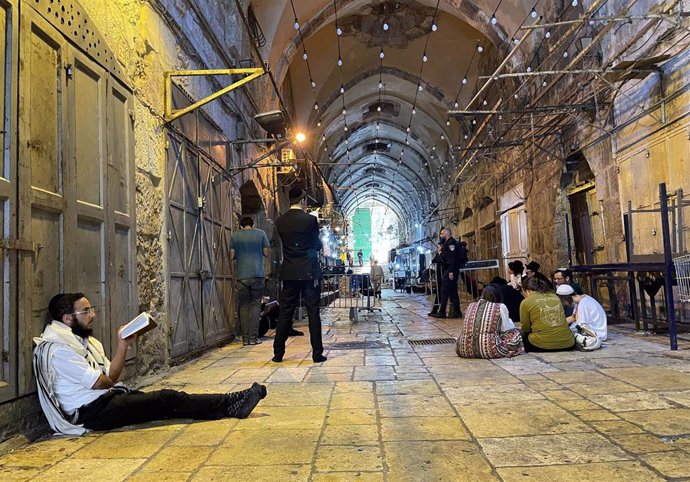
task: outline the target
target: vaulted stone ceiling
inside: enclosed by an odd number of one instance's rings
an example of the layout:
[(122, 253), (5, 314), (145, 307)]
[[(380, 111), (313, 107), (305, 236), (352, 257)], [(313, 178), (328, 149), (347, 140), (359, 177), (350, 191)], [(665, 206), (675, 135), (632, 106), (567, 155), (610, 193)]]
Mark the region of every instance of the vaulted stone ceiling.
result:
[[(251, 5), (267, 39), (265, 54), (293, 112), (293, 123), (310, 133), (309, 149), (335, 191), (338, 203), (347, 215), (364, 200), (375, 199), (388, 206), (403, 220), (410, 224), (420, 221), (438, 203), (450, 180), (455, 163), (453, 147), (463, 135), (463, 127), (448, 119), (447, 111), (457, 105), (464, 106), (476, 92), (479, 71), (500, 61), (501, 52), (507, 52), (511, 32), (518, 28), (533, 7), (520, 1), (475, 0), (349, 0), (253, 0)], [(495, 10), (498, 22), (490, 21)]]

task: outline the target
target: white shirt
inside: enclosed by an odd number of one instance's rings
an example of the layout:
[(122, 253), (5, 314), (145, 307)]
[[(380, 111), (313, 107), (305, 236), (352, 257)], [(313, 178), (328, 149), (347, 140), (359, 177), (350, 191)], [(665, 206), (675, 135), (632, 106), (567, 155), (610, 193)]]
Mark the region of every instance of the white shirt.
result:
[(582, 299), (578, 302), (577, 306), (576, 317), (577, 323), (586, 323), (596, 333), (598, 338), (602, 341), (607, 340), (607, 316), (605, 311), (601, 305), (593, 298), (587, 295), (583, 295)]
[(515, 326), (513, 322), (510, 318), (509, 313), (507, 306), (501, 303), (500, 305), (501, 323), (499, 330), (501, 333), (505, 332), (509, 330), (515, 329)]
[[(53, 390), (61, 407), (67, 414), (72, 415), (78, 408), (91, 402), (109, 391), (105, 389), (96, 389), (92, 388), (101, 374), (109, 374), (110, 362), (105, 355), (102, 344), (91, 336), (91, 350), (97, 352), (104, 363), (98, 369), (92, 367), (85, 355), (88, 341), (72, 334), (79, 347), (65, 344), (56, 346), (52, 359), (52, 363), (55, 375)], [(52, 321), (54, 325), (70, 328), (58, 321)]]

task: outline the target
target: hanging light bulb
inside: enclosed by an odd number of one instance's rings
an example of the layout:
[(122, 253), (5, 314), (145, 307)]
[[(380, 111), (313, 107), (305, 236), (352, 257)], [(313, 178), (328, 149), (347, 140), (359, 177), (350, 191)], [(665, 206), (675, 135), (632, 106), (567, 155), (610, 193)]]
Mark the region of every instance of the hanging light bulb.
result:
[(530, 13), (530, 15), (532, 18), (536, 18), (537, 17), (537, 13), (535, 7), (533, 7)]
[(427, 58), (426, 51), (423, 55), (422, 59), (424, 63), (425, 61), (425, 64), (428, 60), (428, 56)]
[(472, 122), (473, 125), (476, 125), (477, 122), (476, 119), (473, 119)]
[(526, 70), (527, 72), (531, 72), (532, 68), (531, 70), (531, 66), (528, 66)]
[(495, 15), (496, 14), (493, 14), (490, 21), (492, 25), (496, 25), (497, 23), (497, 19)]
[(377, 108), (377, 112), (381, 112), (381, 107), (380, 104)]
[(465, 141), (466, 140), (468, 139), (468, 135), (466, 133), (464, 136)]
[(450, 126), (451, 123), (449, 118), (448, 120), (447, 118), (446, 125), (449, 126)]
[(477, 52), (482, 53), (484, 49), (483, 48), (479, 43), (477, 46)]
[(513, 40), (516, 45), (518, 45), (520, 41), (520, 38), (519, 40), (516, 36)]
[(300, 27), (297, 17), (295, 17), (294, 22), (294, 29), (297, 30), (300, 28)]
[(566, 58), (567, 58), (569, 54), (568, 53), (566, 50), (563, 54), (563, 57)]
[(437, 31), (438, 28), (435, 22), (433, 23), (432, 24), (431, 29), (433, 32)]
[(408, 133), (411, 131), (411, 127), (409, 125), (406, 130)]
[(444, 140), (444, 136), (442, 133), (441, 138), (441, 140)]
[(545, 34), (545, 38), (547, 38), (547, 39), (551, 37), (551, 30), (547, 30), (547, 32)]
[(379, 56), (380, 59), (383, 59), (385, 56), (385, 52), (384, 54), (383, 47), (380, 51)]
[(342, 94), (344, 94), (345, 90), (343, 85), (341, 83), (340, 92)]
[(336, 33), (338, 36), (342, 36), (343, 32), (341, 28), (338, 25), (336, 28)]
[(303, 53), (303, 59), (306, 61), (308, 58), (307, 52), (305, 50)]
[(381, 82), (379, 82), (378, 87), (380, 89), (384, 88), (383, 87), (383, 83)]
[(318, 110), (319, 108), (318, 103), (315, 102), (314, 107), (315, 110)]
[(344, 131), (347, 131), (348, 130), (347, 126), (344, 126)]
[(414, 107), (412, 110), (412, 115), (415, 115), (416, 114), (416, 110)]
[(462, 80), (462, 84), (464, 85), (467, 84), (467, 79), (465, 76)]
[(578, 0), (572, 0), (571, 4), (574, 8), (575, 7), (578, 5)]
[(388, 31), (389, 30), (389, 26), (387, 22), (385, 20), (383, 24), (383, 29), (384, 31)]
[(456, 110), (459, 106), (458, 102), (454, 102), (454, 108), (456, 108)]
[(488, 103), (486, 99), (484, 100), (483, 101), (482, 105), (486, 106)]
[(339, 55), (337, 63), (338, 66), (342, 66), (343, 64), (342, 58)]
[(418, 91), (420, 91), (420, 93), (423, 89), (423, 87), (420, 83), (418, 86)]
[(327, 136), (323, 135), (322, 140), (325, 141), (326, 141), (326, 137)]
[(342, 114), (344, 115), (348, 114), (347, 113), (346, 109), (343, 109)]
[(316, 88), (316, 84), (314, 80), (312, 78), (310, 81), (312, 88)]
[(518, 99), (519, 98), (518, 93), (515, 93), (514, 96), (515, 99)]
[(321, 127), (321, 121), (318, 121), (317, 123), (317, 127)]

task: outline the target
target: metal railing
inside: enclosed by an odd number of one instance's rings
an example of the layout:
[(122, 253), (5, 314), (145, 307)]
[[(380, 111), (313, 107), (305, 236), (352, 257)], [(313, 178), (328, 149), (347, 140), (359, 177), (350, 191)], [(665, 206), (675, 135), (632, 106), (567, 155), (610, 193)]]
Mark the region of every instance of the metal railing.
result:
[(368, 274), (324, 274), (321, 286), (321, 306), (331, 308), (350, 309), (350, 319), (354, 321), (358, 321), (360, 311), (371, 313), (376, 311), (380, 311), (377, 301), (382, 285), (376, 286), (372, 283)]

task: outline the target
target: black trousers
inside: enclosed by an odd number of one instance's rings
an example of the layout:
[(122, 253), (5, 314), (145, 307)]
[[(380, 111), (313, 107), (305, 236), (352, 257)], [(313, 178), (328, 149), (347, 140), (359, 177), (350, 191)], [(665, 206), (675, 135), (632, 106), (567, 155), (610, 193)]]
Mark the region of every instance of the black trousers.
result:
[(458, 293), (458, 274), (454, 273), (454, 279), (449, 279), (448, 273), (444, 273), (441, 288), (440, 304), (438, 313), (446, 315), (446, 309), (449, 299), (452, 305), (453, 309), (457, 315), (461, 314), (459, 294)]
[(301, 296), (306, 307), (309, 323), (310, 339), (313, 359), (322, 355), (323, 351), (320, 314), (320, 296), (321, 292), (319, 280), (283, 280), (279, 301), (280, 311), (277, 324), (273, 347), (275, 357), (282, 358), (285, 352), (285, 344), (292, 326), (294, 312), (298, 305)]
[(167, 389), (145, 392), (135, 390), (128, 393), (121, 391), (110, 391), (89, 404), (80, 408), (77, 423), (83, 424), (85, 428), (93, 430), (107, 430), (124, 426), (152, 421), (179, 418), (188, 418), (200, 420), (213, 420), (222, 418), (226, 415), (228, 395), (224, 394), (189, 394), (179, 391)]

